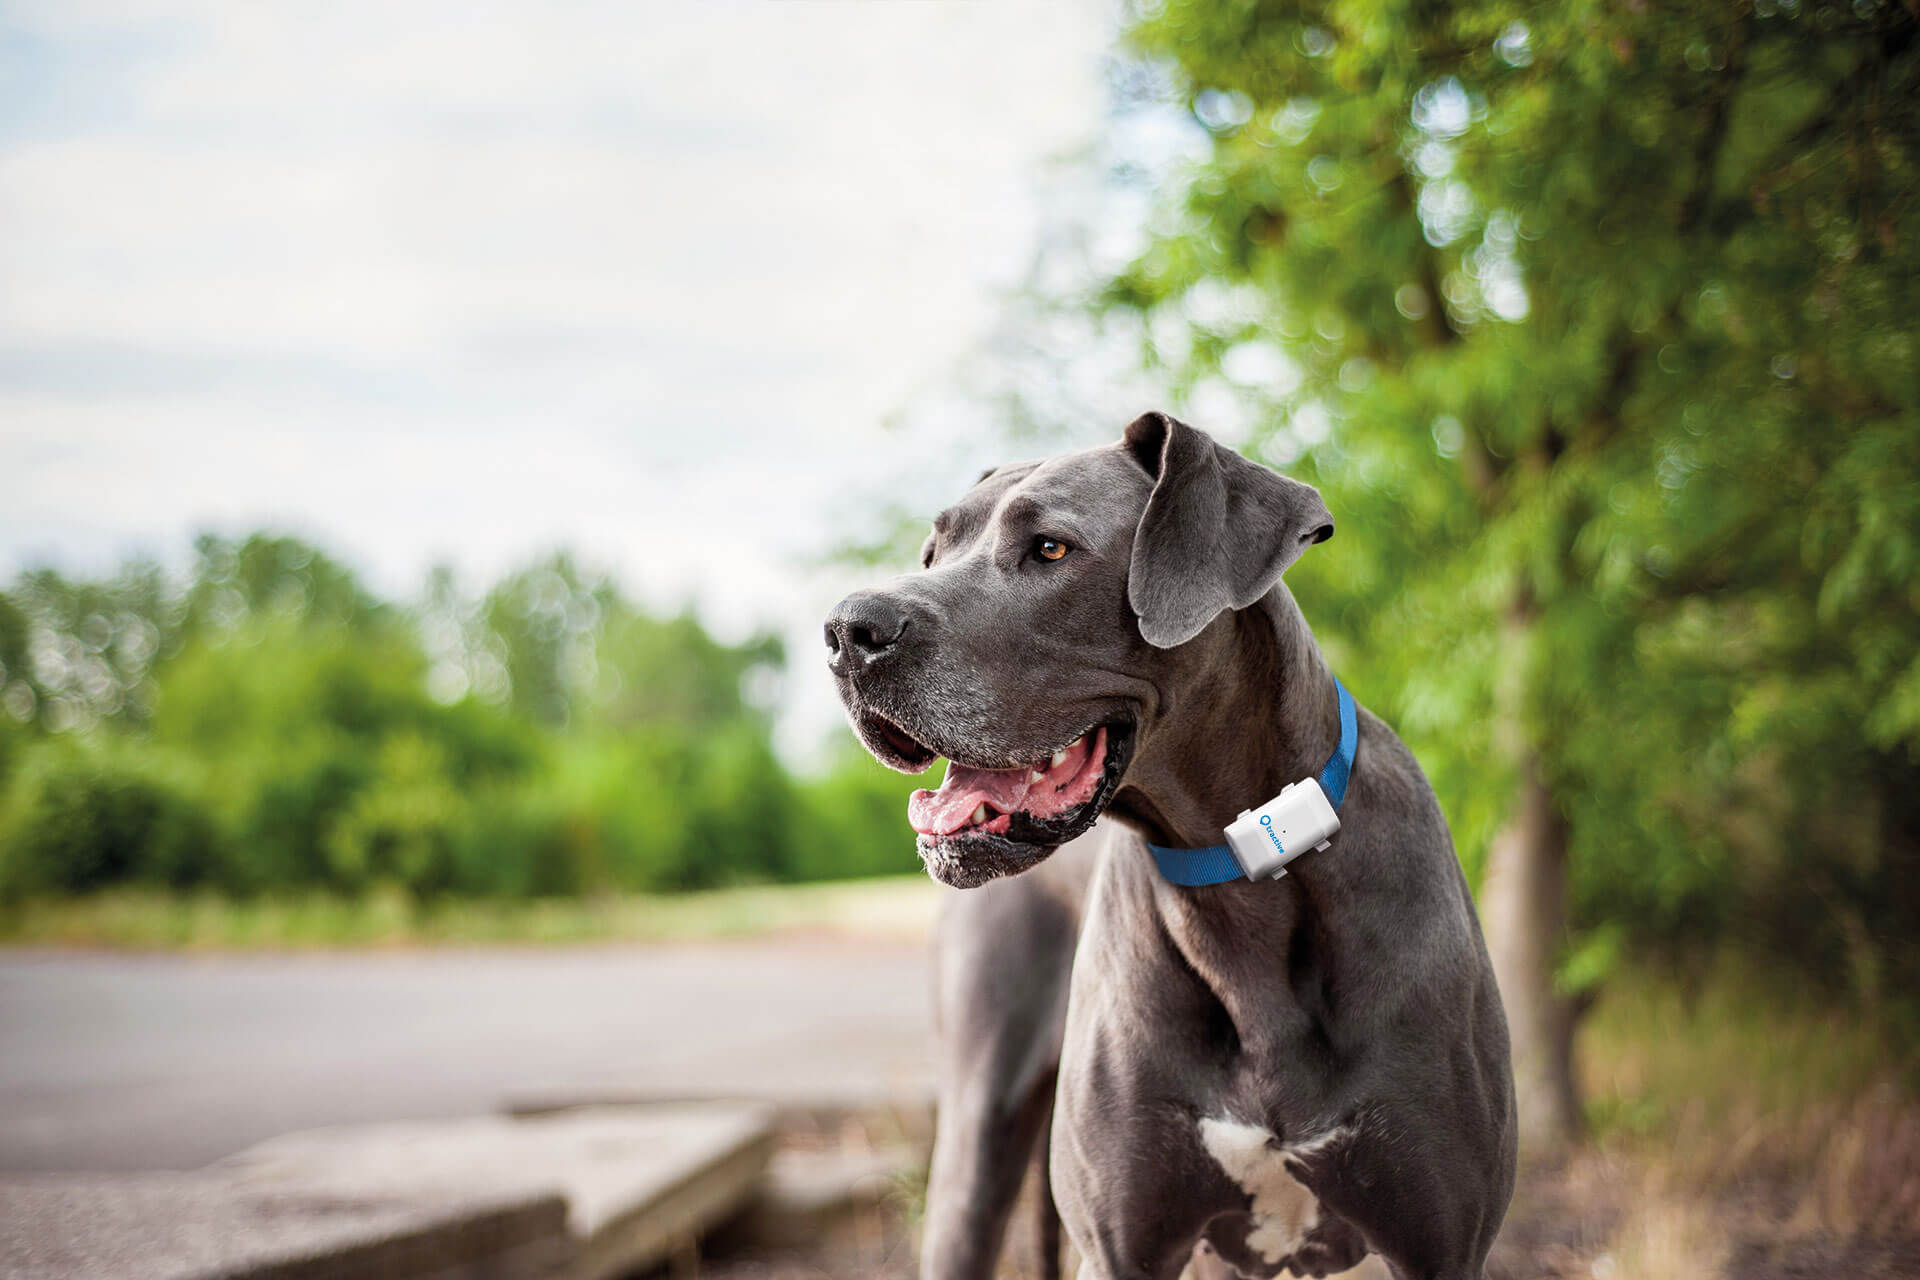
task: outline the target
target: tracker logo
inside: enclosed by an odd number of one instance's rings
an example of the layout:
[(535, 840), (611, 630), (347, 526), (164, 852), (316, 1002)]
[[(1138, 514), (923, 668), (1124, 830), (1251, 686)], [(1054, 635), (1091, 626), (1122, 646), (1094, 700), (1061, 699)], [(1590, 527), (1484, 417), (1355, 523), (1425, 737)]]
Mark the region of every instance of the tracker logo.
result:
[(1263, 814), (1260, 818), (1260, 823), (1265, 833), (1276, 849), (1284, 855), (1286, 851), (1282, 842), (1274, 830), (1271, 815)]

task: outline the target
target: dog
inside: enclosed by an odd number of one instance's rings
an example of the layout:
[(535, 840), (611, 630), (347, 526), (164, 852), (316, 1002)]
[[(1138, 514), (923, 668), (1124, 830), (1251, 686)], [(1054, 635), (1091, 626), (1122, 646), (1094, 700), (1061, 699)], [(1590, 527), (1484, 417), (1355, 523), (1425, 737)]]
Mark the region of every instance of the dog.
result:
[[(947, 758), (945, 782), (909, 802), (920, 856), (933, 878), (963, 890), (936, 932), (936, 1020), (941, 1040), (940, 1101), (922, 1255), (925, 1280), (990, 1277), (1022, 1173), (1038, 1147), (1047, 1191), (1081, 1259), (1080, 1280), (1176, 1280), (1189, 1265), (1251, 1277), (1339, 1273), (1376, 1252), (1400, 1280), (1480, 1280), (1514, 1188), (1516, 1119), (1507, 1025), (1475, 910), (1437, 800), (1414, 758), (1383, 721), (1352, 704), (1330, 670), (1281, 575), (1334, 527), (1321, 495), (1161, 413), (1144, 414), (1116, 444), (989, 471), (934, 521), (917, 571), (840, 601), (825, 626), (830, 668), (854, 731), (883, 764), (914, 773)], [(1216, 846), (1229, 822), (1315, 772), (1347, 751), (1336, 835), (1287, 864), (1281, 877), (1184, 886), (1162, 875), (1155, 850)]]

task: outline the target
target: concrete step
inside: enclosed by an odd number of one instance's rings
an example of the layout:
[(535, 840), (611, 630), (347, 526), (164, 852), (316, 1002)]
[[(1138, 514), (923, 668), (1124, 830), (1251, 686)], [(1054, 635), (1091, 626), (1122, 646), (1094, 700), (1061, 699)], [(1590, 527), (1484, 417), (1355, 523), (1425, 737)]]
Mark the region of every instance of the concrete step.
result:
[(752, 1104), (710, 1104), (617, 1111), (579, 1111), (527, 1119), (501, 1117), (340, 1127), (285, 1135), (193, 1173), (0, 1179), (0, 1274), (31, 1280), (247, 1277), (300, 1280), (354, 1276), (462, 1280), (609, 1280), (691, 1250), (695, 1237), (739, 1211), (758, 1189), (774, 1149), (773, 1112)]
[(189, 1173), (67, 1174), (12, 1175), (0, 1183), (0, 1274), (15, 1280), (198, 1280), (245, 1277), (278, 1280), (419, 1280), (515, 1280), (571, 1275), (577, 1250), (567, 1228), (567, 1202), (558, 1194), (341, 1196), (297, 1187), (260, 1188), (229, 1172)]
[(642, 1109), (583, 1109), (536, 1118), (484, 1117), (458, 1121), (356, 1126), (288, 1135), (256, 1146), (221, 1164), (246, 1171), (252, 1181), (370, 1193), (413, 1194), (424, 1188), (558, 1193), (568, 1204), (567, 1227), (579, 1254), (571, 1272), (575, 1280), (604, 1280), (666, 1259), (742, 1206), (757, 1188), (774, 1150), (775, 1132), (772, 1110), (755, 1104), (709, 1103)]

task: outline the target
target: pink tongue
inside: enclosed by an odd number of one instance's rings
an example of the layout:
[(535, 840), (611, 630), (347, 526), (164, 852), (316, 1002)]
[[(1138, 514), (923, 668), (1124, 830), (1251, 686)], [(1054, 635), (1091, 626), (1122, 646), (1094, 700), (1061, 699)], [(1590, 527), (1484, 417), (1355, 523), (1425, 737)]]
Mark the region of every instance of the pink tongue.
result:
[(950, 762), (944, 781), (937, 791), (916, 791), (909, 800), (909, 822), (919, 834), (944, 836), (972, 825), (973, 816), (982, 802), (990, 807), (990, 816), (980, 829), (1005, 834), (1011, 813), (1021, 812), (1036, 818), (1052, 818), (1090, 800), (1099, 786), (1106, 747), (1105, 727), (1065, 748), (1058, 764), (1042, 763), (1042, 776), (1037, 782), (1027, 766), (1001, 770), (972, 768)]
[(945, 835), (966, 826), (979, 805), (985, 801), (1003, 814), (1019, 810), (1030, 787), (1031, 770), (1024, 766), (1002, 770), (975, 769), (950, 762), (945, 778), (937, 791), (920, 790), (914, 793), (909, 802), (909, 821), (914, 830), (922, 834)]

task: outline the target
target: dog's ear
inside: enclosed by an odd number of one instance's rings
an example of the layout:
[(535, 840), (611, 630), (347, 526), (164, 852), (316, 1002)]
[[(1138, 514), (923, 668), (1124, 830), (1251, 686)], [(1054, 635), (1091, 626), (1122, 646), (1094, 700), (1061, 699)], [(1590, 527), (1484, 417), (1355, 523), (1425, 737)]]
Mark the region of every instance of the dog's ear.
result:
[(1307, 546), (1326, 540), (1333, 532), (1332, 518), (1316, 490), (1248, 460), (1195, 429), (1159, 413), (1146, 413), (1127, 427), (1123, 445), (1155, 481), (1136, 533), (1129, 567), (1128, 598), (1147, 642), (1166, 649), (1189, 641), (1223, 610), (1246, 608), (1266, 594)]

